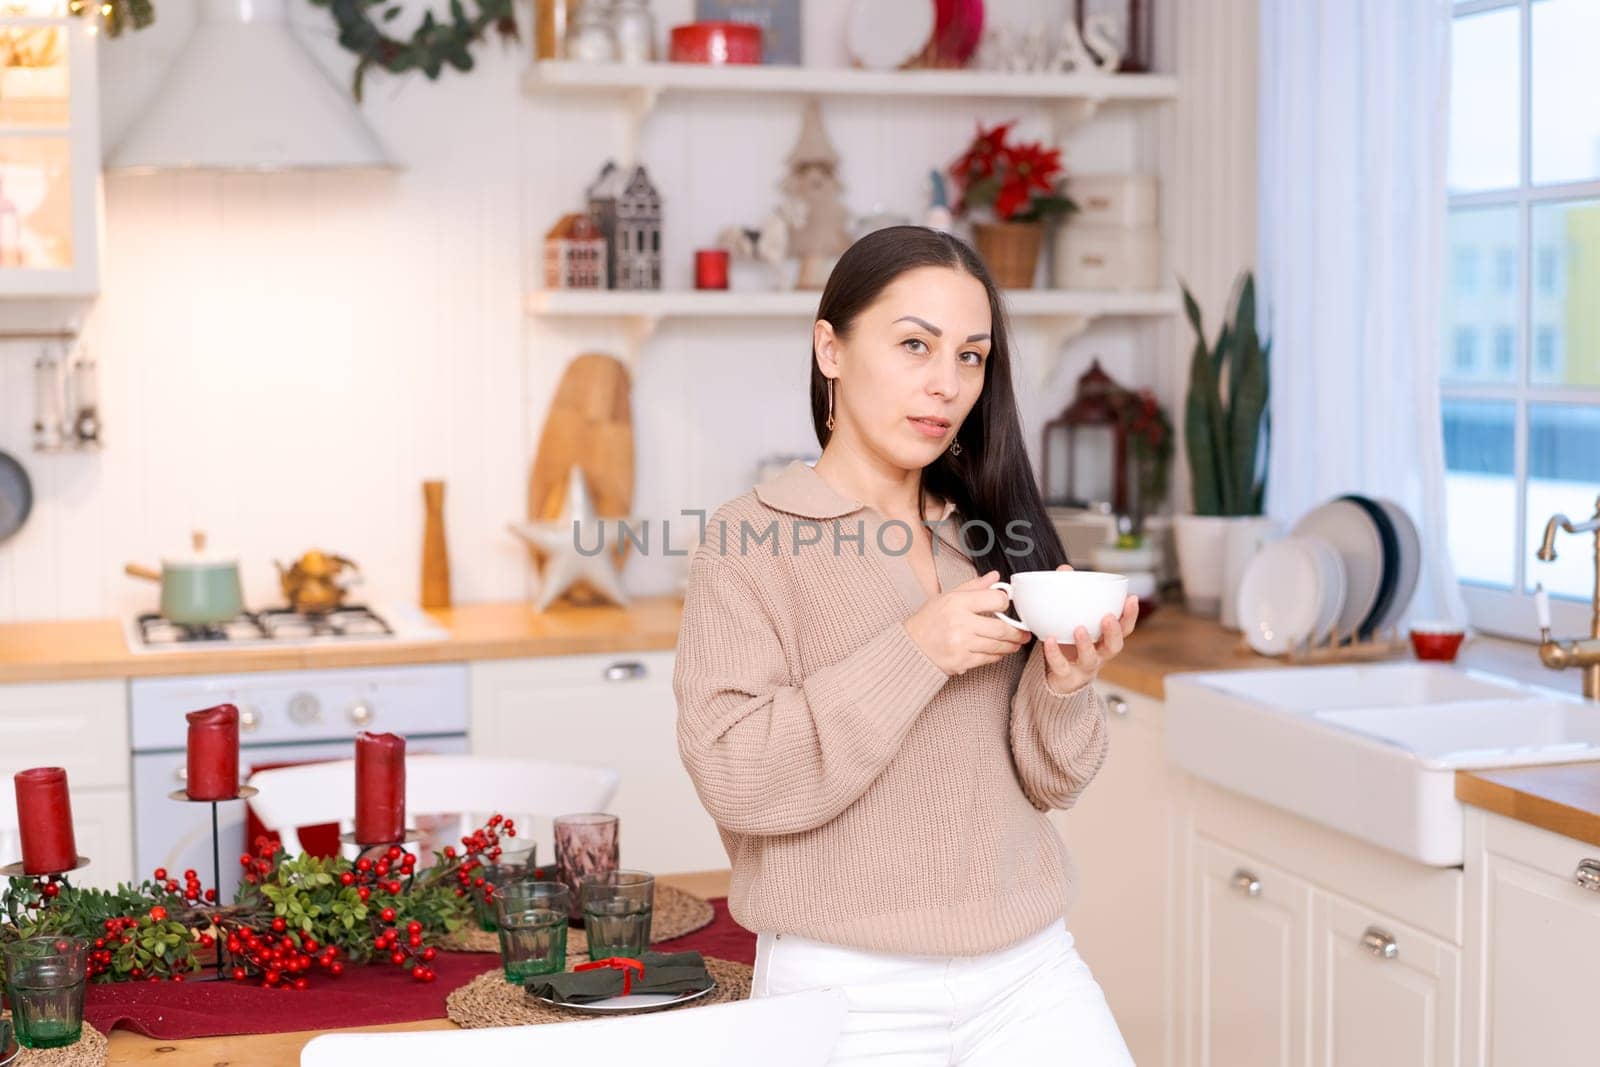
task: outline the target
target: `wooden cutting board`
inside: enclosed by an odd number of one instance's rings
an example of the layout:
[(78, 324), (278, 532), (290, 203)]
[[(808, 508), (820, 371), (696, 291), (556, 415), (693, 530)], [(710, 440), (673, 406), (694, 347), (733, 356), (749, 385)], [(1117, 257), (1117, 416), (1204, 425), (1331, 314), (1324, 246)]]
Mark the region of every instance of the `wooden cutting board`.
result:
[[(623, 517), (631, 514), (634, 480), (634, 450), (629, 377), (626, 367), (613, 356), (591, 353), (578, 356), (566, 368), (549, 408), (530, 471), (526, 512), (531, 521), (558, 517), (564, 501), (570, 470), (581, 469), (586, 475), (596, 513), (603, 517)], [(544, 553), (530, 546), (537, 565), (542, 566)]]

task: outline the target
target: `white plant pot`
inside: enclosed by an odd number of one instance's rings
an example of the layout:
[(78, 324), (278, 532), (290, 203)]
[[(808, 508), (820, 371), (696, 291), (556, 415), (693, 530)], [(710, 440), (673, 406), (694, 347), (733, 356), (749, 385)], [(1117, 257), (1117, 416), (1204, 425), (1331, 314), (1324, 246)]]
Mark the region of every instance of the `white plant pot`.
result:
[(1180, 515), (1175, 517), (1175, 540), (1186, 608), (1193, 614), (1215, 616), (1220, 612), (1223, 583), (1223, 564), (1228, 525), (1236, 520), (1228, 517)]
[(1240, 629), (1238, 615), (1238, 593), (1244, 572), (1250, 562), (1263, 546), (1282, 535), (1282, 525), (1275, 519), (1260, 516), (1229, 519), (1224, 534), (1220, 622), (1225, 628), (1236, 630)]

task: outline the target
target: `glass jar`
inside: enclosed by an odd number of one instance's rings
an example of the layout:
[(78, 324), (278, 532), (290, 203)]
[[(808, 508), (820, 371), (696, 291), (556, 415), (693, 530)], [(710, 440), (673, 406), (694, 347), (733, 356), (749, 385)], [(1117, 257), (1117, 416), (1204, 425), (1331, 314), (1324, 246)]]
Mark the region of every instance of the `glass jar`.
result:
[(603, 62), (614, 61), (617, 57), (617, 44), (613, 29), (612, 8), (607, 0), (584, 0), (571, 21), (567, 44), (567, 54), (569, 59), (588, 62)]
[(647, 0), (617, 0), (613, 9), (612, 24), (617, 51), (617, 58), (624, 62), (639, 63), (652, 61), (655, 57), (655, 21)]

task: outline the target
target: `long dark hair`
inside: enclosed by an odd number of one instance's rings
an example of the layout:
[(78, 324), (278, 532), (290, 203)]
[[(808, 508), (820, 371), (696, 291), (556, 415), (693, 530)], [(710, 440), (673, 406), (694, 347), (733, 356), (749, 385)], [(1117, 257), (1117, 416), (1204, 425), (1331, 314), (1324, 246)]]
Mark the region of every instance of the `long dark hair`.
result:
[[(817, 319), (829, 321), (838, 337), (846, 338), (857, 317), (902, 273), (930, 265), (963, 271), (983, 283), (992, 316), (992, 339), (981, 396), (958, 431), (961, 455), (953, 457), (947, 449), (921, 472), (921, 488), (955, 503), (965, 522), (986, 523), (994, 537), (985, 536), (980, 526), (964, 534), (962, 543), (973, 548), (972, 559), (980, 573), (993, 569), (1005, 580), (1018, 571), (1051, 570), (1068, 559), (1046, 510), (1024, 442), (1013, 386), (1008, 324), (998, 290), (981, 258), (965, 243), (949, 234), (919, 226), (891, 226), (867, 234), (845, 251), (830, 274), (819, 303)], [(813, 346), (809, 398), (818, 443), (825, 449), (832, 434), (826, 425), (828, 380), (820, 369)], [(1025, 522), (1016, 535), (1008, 532), (1008, 523)], [(1032, 540), (1031, 550), (1021, 552), (1025, 539)]]

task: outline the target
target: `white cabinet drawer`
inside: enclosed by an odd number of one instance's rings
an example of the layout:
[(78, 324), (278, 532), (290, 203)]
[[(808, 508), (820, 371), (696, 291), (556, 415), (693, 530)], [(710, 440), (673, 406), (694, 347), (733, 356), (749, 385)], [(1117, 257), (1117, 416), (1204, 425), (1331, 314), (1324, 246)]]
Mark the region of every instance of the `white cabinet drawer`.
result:
[(1066, 180), (1065, 191), (1079, 209), (1071, 218), (1071, 222), (1128, 227), (1145, 227), (1154, 225), (1157, 221), (1158, 199), (1157, 179), (1152, 175), (1129, 174), (1125, 175), (1074, 175)]
[(1073, 221), (1061, 227), (1054, 240), (1054, 277), (1061, 288), (1118, 291), (1138, 291), (1159, 288), (1161, 258), (1160, 233), (1155, 227), (1101, 226)]
[(1453, 1067), (1459, 1056), (1459, 1021), (1460, 949), (1366, 905), (1320, 891), (1316, 898), (1313, 1004), (1314, 1064), (1329, 1067)]
[(0, 775), (8, 778), (18, 770), (38, 766), (63, 766), (72, 788), (128, 786), (130, 766), (126, 683), (120, 680), (33, 684), (0, 686)]

